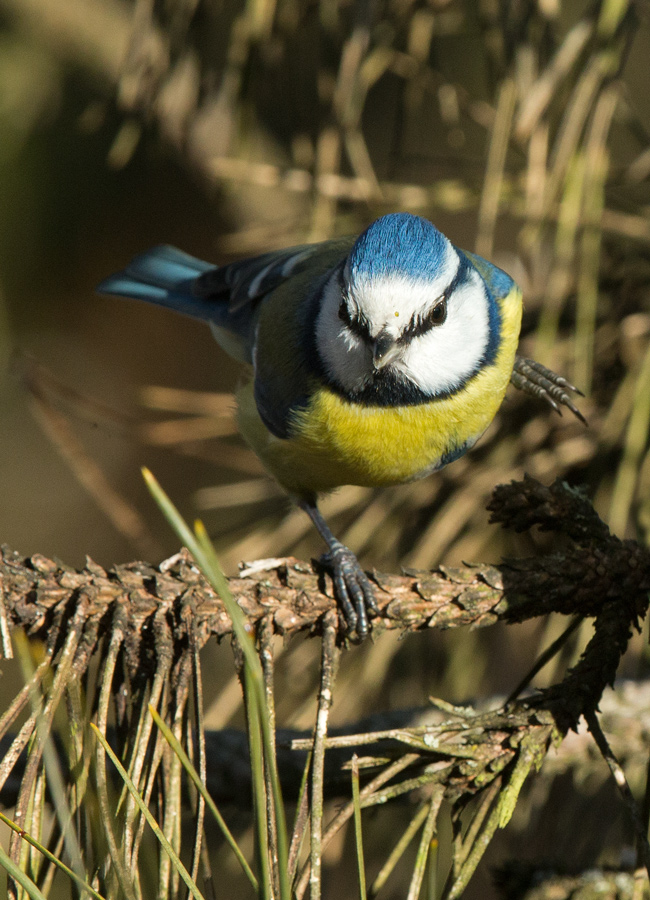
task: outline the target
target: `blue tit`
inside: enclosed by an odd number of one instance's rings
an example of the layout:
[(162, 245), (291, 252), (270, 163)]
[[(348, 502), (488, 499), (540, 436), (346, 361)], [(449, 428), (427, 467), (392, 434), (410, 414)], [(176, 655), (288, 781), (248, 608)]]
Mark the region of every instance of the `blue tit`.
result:
[(157, 247), (135, 258), (126, 269), (106, 279), (97, 290), (159, 304), (207, 321), (225, 352), (252, 367), (252, 378), (236, 395), (240, 432), (273, 477), (310, 518), (329, 549), (324, 558), (349, 630), (363, 639), (368, 630), (368, 616), (377, 612), (374, 588), (352, 552), (335, 538), (317, 507), (318, 496), (346, 484), (376, 487), (418, 480), (457, 459), (472, 447), (493, 420), (511, 379), (521, 389), (576, 410), (566, 392), (574, 387), (537, 363), (516, 356), (522, 311), (522, 292), (506, 273), (478, 256), (455, 247), (432, 223), (415, 215), (400, 213), (381, 216), (359, 236), (297, 246), (217, 268), (169, 246)]

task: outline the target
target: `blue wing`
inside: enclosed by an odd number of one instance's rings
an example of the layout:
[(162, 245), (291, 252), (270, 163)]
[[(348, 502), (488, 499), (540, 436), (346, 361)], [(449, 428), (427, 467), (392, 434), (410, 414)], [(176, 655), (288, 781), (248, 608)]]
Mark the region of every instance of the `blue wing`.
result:
[(272, 252), (221, 267), (214, 266), (173, 247), (165, 245), (158, 246), (134, 258), (125, 269), (105, 279), (97, 288), (100, 293), (131, 297), (164, 306), (201, 319), (214, 320), (216, 311), (219, 324), (223, 324), (221, 315), (215, 310), (214, 303), (227, 300), (228, 312), (233, 313), (247, 305), (253, 305), (294, 273), (300, 264), (306, 261), (320, 245), (312, 244)]
[(312, 244), (296, 246), (278, 251), (274, 251), (217, 268), (212, 266), (209, 271), (199, 277), (194, 286), (195, 294), (207, 298), (223, 295), (227, 295), (229, 299), (229, 310), (233, 313), (248, 305), (252, 305), (272, 291), (298, 271), (302, 271), (302, 265), (323, 245)]
[(250, 362), (260, 301), (283, 282), (302, 269), (302, 265), (320, 245), (311, 244), (268, 253), (218, 268), (171, 246), (158, 246), (134, 258), (125, 269), (105, 279), (97, 288), (100, 293), (130, 297), (163, 306), (210, 323), (218, 341), (226, 351), (237, 358)]

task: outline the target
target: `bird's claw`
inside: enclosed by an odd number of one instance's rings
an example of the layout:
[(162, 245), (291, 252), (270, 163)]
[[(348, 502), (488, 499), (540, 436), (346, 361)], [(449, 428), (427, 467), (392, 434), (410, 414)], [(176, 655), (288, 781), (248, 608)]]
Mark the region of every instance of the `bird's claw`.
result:
[(329, 570), (333, 580), (335, 596), (342, 610), (346, 622), (348, 634), (355, 630), (359, 639), (364, 639), (368, 633), (368, 617), (378, 613), (374, 587), (360, 565), (354, 553), (337, 540), (331, 547), (329, 552), (321, 556), (321, 563)]
[(517, 356), (514, 365), (510, 380), (517, 389), (544, 400), (561, 415), (561, 405), (567, 408), (581, 421), (587, 426), (587, 420), (572, 401), (567, 391), (573, 392), (584, 397), (581, 391), (566, 379), (534, 360)]

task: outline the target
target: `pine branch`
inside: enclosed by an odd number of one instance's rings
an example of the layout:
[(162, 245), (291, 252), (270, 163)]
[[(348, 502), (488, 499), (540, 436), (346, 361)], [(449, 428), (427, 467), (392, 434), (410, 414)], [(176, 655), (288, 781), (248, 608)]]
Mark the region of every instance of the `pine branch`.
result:
[[(490, 507), (494, 520), (520, 532), (538, 526), (569, 538), (563, 552), (536, 558), (509, 560), (496, 566), (484, 564), (451, 568), (443, 566), (432, 572), (407, 571), (403, 576), (372, 573), (377, 584), (380, 615), (372, 624), (375, 636), (386, 630), (416, 631), (429, 628), (484, 627), (498, 621), (520, 622), (552, 612), (596, 618), (596, 632), (582, 660), (569, 677), (572, 701), (567, 702), (567, 681), (543, 696), (561, 718), (563, 730), (573, 725), (581, 713), (594, 710), (605, 685), (611, 682), (632, 628), (646, 612), (650, 587), (650, 553), (638, 543), (613, 537), (585, 498), (559, 481), (548, 488), (528, 478), (496, 488)], [(231, 633), (231, 622), (218, 596), (207, 584), (185, 550), (158, 566), (138, 561), (117, 566), (107, 571), (89, 559), (79, 571), (38, 554), (25, 558), (3, 546), (0, 561), (3, 607), (0, 611), (0, 633), (5, 656), (10, 649), (8, 634), (12, 628), (22, 627), (30, 637), (44, 640), (53, 657), (60, 647), (71, 617), (84, 605), (85, 622), (73, 669), (83, 671), (99, 640), (112, 630), (117, 616), (123, 629), (127, 664), (132, 678), (155, 666), (160, 629), (148, 628), (152, 621), (164, 622), (165, 639), (171, 641), (174, 658), (187, 650), (189, 634), (200, 649), (212, 635), (220, 639)], [(231, 590), (253, 627), (268, 619), (276, 632), (288, 636), (304, 630), (319, 635), (324, 614), (335, 607), (329, 579), (313, 565), (290, 558), (279, 562), (273, 570), (230, 580)]]
[[(650, 586), (650, 553), (639, 544), (614, 538), (584, 497), (559, 481), (548, 488), (529, 478), (496, 488), (490, 506), (494, 520), (522, 532), (537, 526), (563, 538), (563, 552), (531, 559), (510, 560), (497, 566), (440, 567), (434, 572), (408, 572), (401, 576), (376, 574), (380, 615), (373, 621), (373, 634), (396, 629), (406, 631), (519, 622), (551, 612), (594, 619), (594, 633), (580, 660), (560, 683), (496, 710), (460, 710), (441, 701), (442, 719), (419, 727), (394, 727), (352, 735), (328, 735), (324, 741), (332, 780), (348, 765), (350, 754), (361, 747), (364, 780), (359, 799), (362, 809), (417, 790), (426, 798), (443, 794), (452, 805), (455, 835), (453, 872), (444, 896), (459, 897), (497, 828), (503, 827), (511, 817), (525, 778), (583, 714), (592, 723), (604, 688), (611, 683), (632, 631), (647, 611)], [(89, 560), (81, 571), (37, 555), (25, 559), (5, 547), (0, 557), (0, 634), (5, 655), (11, 650), (10, 631), (20, 629), (45, 642), (55, 684), (63, 661), (68, 692), (82, 678), (96, 698), (99, 728), (106, 734), (106, 712), (109, 695), (115, 703), (115, 740), (122, 758), (147, 754), (150, 689), (165, 698), (160, 713), (169, 722), (185, 715), (192, 656), (213, 635), (219, 639), (231, 634), (231, 619), (185, 550), (157, 567), (138, 561), (106, 570)], [(291, 559), (280, 561), (273, 570), (230, 580), (231, 589), (253, 628), (269, 637), (272, 630), (288, 636), (304, 630), (318, 636), (336, 608), (328, 579), (310, 565)], [(7, 733), (45, 676), (39, 669), (0, 721), (0, 739)], [(0, 791), (30, 738), (31, 729), (23, 726), (0, 764)], [(353, 813), (352, 803), (344, 805), (322, 835), (322, 850)], [(488, 799), (479, 808), (476, 828), (463, 828), (461, 814), (471, 799), (480, 793)], [(293, 740), (290, 747), (302, 759), (311, 741)], [(35, 771), (37, 745), (30, 747), (24, 773)], [(298, 897), (310, 878), (307, 864), (298, 875)], [(91, 659), (101, 664), (91, 689), (88, 672)], [(644, 842), (642, 859), (650, 852)]]

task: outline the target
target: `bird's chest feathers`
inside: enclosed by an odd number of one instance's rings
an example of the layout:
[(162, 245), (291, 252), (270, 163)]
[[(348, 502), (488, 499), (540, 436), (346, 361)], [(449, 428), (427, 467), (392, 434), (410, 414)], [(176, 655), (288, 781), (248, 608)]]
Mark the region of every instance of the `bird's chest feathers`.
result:
[(480, 436), (492, 420), (502, 400), (508, 378), (493, 371), (478, 374), (471, 387), (459, 394), (418, 405), (393, 407), (372, 407), (351, 403), (328, 389), (322, 389), (313, 396), (307, 408), (296, 417), (292, 437), (287, 443), (312, 460), (314, 476), (320, 469), (323, 483), (332, 478), (332, 486), (346, 482), (372, 486), (394, 484), (422, 477), (465, 452)]

